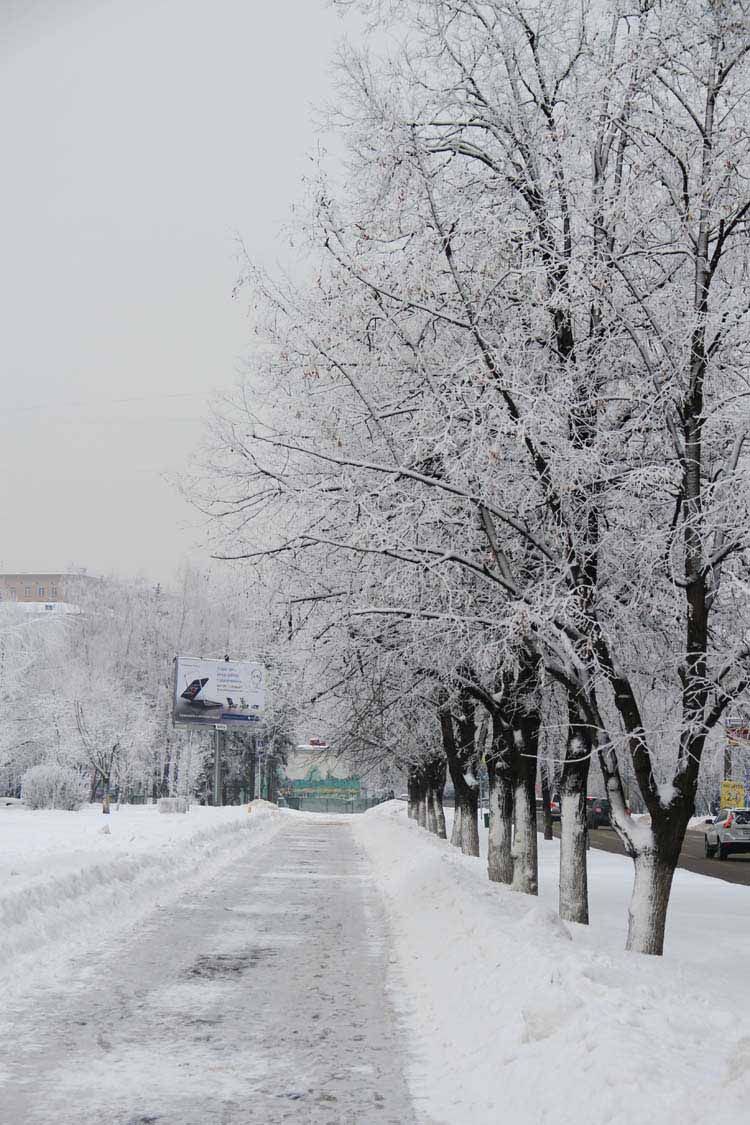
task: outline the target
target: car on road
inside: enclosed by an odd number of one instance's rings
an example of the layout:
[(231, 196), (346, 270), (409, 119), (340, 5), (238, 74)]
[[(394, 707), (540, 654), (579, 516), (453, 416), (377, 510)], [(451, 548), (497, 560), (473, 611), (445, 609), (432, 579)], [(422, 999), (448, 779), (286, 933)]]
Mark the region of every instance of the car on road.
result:
[(596, 797), (586, 797), (586, 814), (587, 828), (592, 829), (603, 827), (608, 827), (611, 822), (611, 806), (609, 800)]
[(707, 858), (716, 856), (721, 860), (734, 853), (750, 852), (750, 809), (740, 808), (722, 809), (705, 830), (705, 854)]
[[(586, 822), (589, 829), (601, 827), (607, 827), (611, 825), (611, 805), (608, 799), (596, 797), (586, 797), (585, 801), (586, 815)], [(550, 802), (551, 820), (556, 821), (561, 821), (561, 795), (556, 795)], [(537, 812), (542, 813), (541, 802), (537, 799)], [(630, 816), (630, 809), (626, 805), (625, 810), (626, 814)]]

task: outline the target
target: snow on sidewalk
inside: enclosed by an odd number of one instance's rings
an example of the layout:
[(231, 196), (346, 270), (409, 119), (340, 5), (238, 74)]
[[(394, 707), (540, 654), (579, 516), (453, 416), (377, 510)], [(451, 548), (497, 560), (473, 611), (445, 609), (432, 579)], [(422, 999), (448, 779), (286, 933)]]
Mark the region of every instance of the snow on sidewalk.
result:
[(467, 858), (407, 820), (404, 803), (391, 802), (355, 819), (355, 837), (365, 847), (388, 908), (393, 946), (389, 985), (414, 1044), (409, 1080), (416, 1107), (431, 1121), (456, 1125), (492, 1125), (517, 1118), (541, 1125), (624, 1125), (638, 1119), (674, 1125), (693, 1119), (697, 1106), (719, 1105), (730, 1120), (747, 1120), (747, 1084), (750, 1077), (750, 980), (745, 968), (745, 950), (750, 931), (750, 889), (682, 871), (676, 874), (664, 959), (622, 953), (633, 867), (628, 858), (592, 850), (590, 856), (592, 926), (563, 925), (555, 913), (558, 843), (540, 840), (540, 900), (488, 883), (484, 859)]
[(53, 980), (61, 962), (86, 949), (97, 938), (132, 924), (152, 907), (180, 893), (181, 888), (206, 879), (251, 846), (256, 846), (276, 832), (285, 813), (260, 801), (249, 815), (247, 806), (220, 808), (193, 806), (187, 814), (160, 814), (156, 806), (123, 806), (106, 817), (93, 804), (78, 812), (13, 808), (0, 810), (0, 987), (5, 995), (22, 990), (29, 975), (38, 983), (43, 974)]
[(0, 1122), (9, 1125), (239, 1125), (416, 1125), (402, 1069), (408, 1046), (384, 993), (388, 948), (383, 906), (362, 850), (352, 845), (351, 819), (292, 813), (275, 818), (282, 829), (262, 846), (251, 846), (213, 877), (127, 931), (86, 951), (59, 980), (10, 1004), (0, 1004)]

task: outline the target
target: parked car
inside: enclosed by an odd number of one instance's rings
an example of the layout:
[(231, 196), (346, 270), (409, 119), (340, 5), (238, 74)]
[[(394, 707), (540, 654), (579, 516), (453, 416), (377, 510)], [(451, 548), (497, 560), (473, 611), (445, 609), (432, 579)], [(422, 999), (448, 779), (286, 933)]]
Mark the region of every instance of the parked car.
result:
[(611, 806), (609, 800), (596, 797), (586, 797), (586, 810), (587, 828), (592, 829), (604, 826), (609, 826), (611, 822)]
[[(594, 797), (586, 797), (586, 821), (588, 829), (611, 825), (611, 805), (609, 799)], [(551, 817), (553, 821), (561, 819), (561, 797), (557, 795), (550, 802)], [(630, 809), (626, 806), (625, 812), (630, 816)]]
[(709, 858), (716, 856), (723, 861), (731, 853), (750, 852), (750, 808), (722, 809), (710, 825), (705, 828), (705, 855)]

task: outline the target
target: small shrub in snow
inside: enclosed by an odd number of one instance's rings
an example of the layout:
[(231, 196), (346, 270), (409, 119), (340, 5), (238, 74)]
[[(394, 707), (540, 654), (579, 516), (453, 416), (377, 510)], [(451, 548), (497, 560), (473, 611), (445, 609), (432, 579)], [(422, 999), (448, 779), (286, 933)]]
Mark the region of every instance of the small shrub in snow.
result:
[(50, 808), (74, 811), (80, 809), (87, 799), (87, 782), (74, 769), (56, 764), (47, 763), (34, 766), (22, 776), (22, 794), (27, 806), (32, 809), (41, 809)]
[(158, 806), (160, 813), (186, 813), (188, 810), (186, 797), (173, 797), (171, 798), (160, 798)]

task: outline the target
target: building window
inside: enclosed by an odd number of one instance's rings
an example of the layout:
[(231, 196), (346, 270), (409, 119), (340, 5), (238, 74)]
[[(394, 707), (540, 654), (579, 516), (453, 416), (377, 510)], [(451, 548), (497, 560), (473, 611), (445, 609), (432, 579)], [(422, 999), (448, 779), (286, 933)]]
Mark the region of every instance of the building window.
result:
[(31, 597), (32, 595), (32, 589), (29, 585), (24, 588), (24, 596), (27, 597)]
[(15, 601), (17, 597), (17, 592), (15, 588), (10, 588), (10, 600)]
[(57, 587), (53, 585), (50, 589), (50, 596), (53, 598), (57, 597)]
[(45, 589), (43, 585), (39, 585), (37, 589), (37, 596), (41, 598), (44, 598), (45, 594)]

